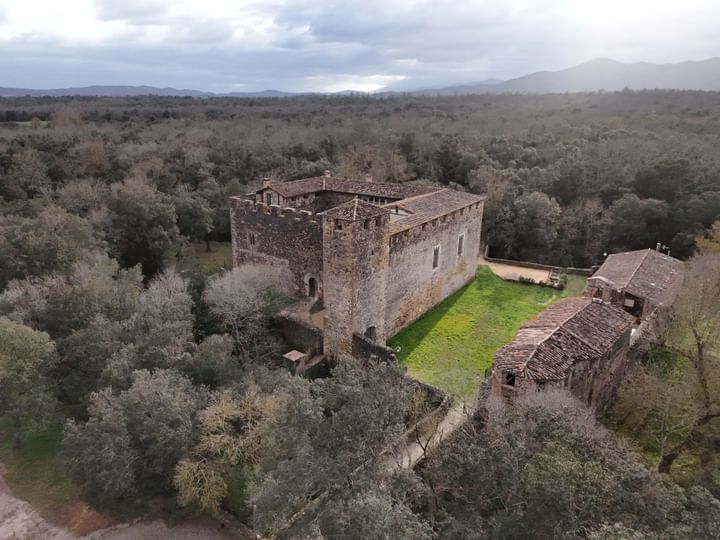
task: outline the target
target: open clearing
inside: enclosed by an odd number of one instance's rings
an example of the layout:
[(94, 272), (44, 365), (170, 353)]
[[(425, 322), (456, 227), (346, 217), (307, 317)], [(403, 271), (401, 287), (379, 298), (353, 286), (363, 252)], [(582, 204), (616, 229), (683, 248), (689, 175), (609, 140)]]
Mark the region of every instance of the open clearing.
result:
[(410, 376), (446, 390), (455, 398), (468, 398), (475, 393), (486, 369), (491, 367), (495, 351), (509, 342), (522, 324), (533, 317), (556, 299), (567, 296), (576, 296), (582, 293), (585, 279), (579, 276), (569, 276), (567, 287), (562, 291), (526, 284), (507, 282), (498, 277), (486, 266), (478, 268), (476, 279), (388, 341), (390, 347), (401, 347), (397, 358), (407, 365)]

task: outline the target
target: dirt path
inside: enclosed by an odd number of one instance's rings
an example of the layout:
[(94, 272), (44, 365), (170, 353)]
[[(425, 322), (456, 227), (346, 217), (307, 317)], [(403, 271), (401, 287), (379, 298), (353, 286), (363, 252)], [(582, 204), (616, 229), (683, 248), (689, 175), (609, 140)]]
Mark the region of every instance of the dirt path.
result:
[(228, 540), (235, 537), (211, 520), (199, 520), (183, 524), (170, 528), (162, 520), (125, 524), (98, 531), (86, 536), (77, 536), (48, 522), (28, 503), (13, 496), (2, 475), (2, 467), (0, 464), (0, 540), (159, 540)]
[(395, 452), (394, 458), (398, 468), (412, 468), (425, 456), (425, 452), (437, 446), (460, 426), (473, 414), (472, 403), (463, 402), (450, 409), (434, 430), (429, 434), (421, 438), (421, 444), (417, 442), (413, 442)]

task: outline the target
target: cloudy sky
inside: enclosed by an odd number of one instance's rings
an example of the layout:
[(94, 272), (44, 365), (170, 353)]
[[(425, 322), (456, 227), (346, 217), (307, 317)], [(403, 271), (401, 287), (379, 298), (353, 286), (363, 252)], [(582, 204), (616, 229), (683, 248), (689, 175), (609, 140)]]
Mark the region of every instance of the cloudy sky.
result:
[(607, 57), (622, 61), (678, 62), (720, 56), (720, 0), (476, 0), (433, 1), (401, 0), (0, 0), (0, 86), (36, 88), (75, 87), (95, 84), (168, 86), (221, 92), (272, 89), (295, 91), (324, 91), (423, 88), (495, 78), (506, 79), (543, 69), (562, 69), (596, 57)]

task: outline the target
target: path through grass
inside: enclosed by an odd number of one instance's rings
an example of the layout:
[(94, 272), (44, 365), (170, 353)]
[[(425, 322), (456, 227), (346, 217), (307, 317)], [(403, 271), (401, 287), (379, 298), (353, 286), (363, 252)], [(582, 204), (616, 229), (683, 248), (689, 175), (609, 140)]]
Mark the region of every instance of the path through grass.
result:
[(491, 367), (495, 351), (509, 342), (522, 324), (533, 317), (557, 298), (581, 294), (585, 279), (578, 276), (570, 276), (566, 289), (561, 292), (533, 285), (507, 282), (499, 278), (486, 267), (480, 267), (475, 280), (439, 305), (420, 319), (387, 342), (392, 347), (400, 347), (399, 360), (407, 365), (410, 376), (444, 389), (456, 398), (467, 398), (475, 393), (486, 369)]

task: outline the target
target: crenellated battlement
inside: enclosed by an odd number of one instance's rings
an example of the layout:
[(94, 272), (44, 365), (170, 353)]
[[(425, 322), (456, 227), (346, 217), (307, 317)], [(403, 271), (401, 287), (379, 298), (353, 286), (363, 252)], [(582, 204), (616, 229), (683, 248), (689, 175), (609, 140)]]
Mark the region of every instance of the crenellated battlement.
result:
[(258, 202), (248, 199), (232, 198), (231, 206), (237, 218), (242, 221), (256, 221), (260, 219), (281, 219), (291, 221), (298, 223), (311, 223), (321, 227), (321, 221), (316, 214), (306, 210), (300, 210), (290, 207), (282, 207), (274, 204), (268, 205), (263, 202)]

